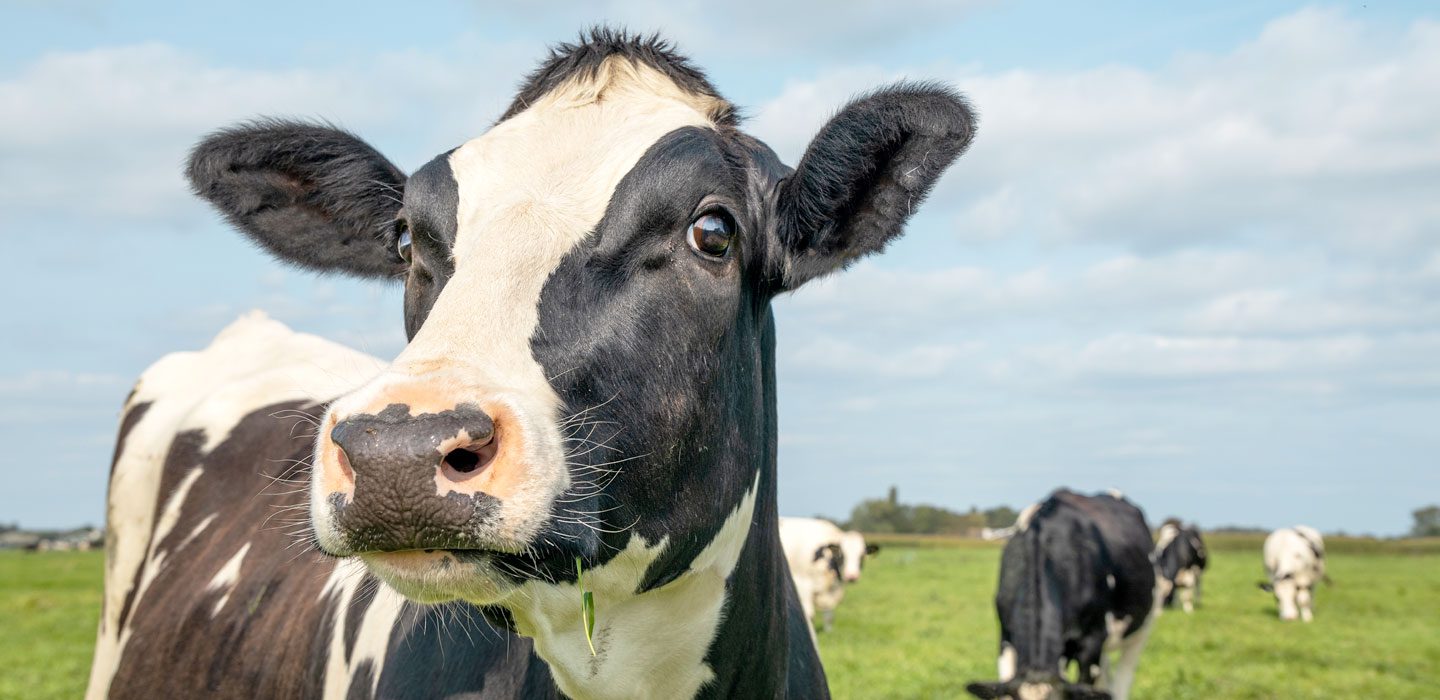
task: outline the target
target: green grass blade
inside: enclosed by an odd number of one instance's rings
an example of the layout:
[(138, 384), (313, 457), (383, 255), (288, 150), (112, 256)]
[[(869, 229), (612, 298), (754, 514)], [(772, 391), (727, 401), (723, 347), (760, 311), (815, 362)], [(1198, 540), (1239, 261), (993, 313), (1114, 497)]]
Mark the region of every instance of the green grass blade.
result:
[(595, 611), (593, 593), (585, 590), (583, 575), (583, 570), (581, 558), (576, 556), (577, 586), (582, 592), (582, 624), (592, 657), (597, 654), (593, 643), (593, 637), (595, 617)]

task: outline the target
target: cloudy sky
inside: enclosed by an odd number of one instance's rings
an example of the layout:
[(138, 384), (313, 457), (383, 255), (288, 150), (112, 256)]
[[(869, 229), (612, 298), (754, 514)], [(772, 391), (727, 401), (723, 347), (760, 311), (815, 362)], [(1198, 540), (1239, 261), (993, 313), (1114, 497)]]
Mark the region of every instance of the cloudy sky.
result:
[(187, 147), (210, 129), (259, 114), (325, 118), (358, 132), (407, 169), (484, 131), (547, 46), (598, 20), (665, 33), (708, 70), (723, 94), (747, 108), (748, 128), (793, 163), (819, 125), (852, 94), (900, 77), (946, 80), (970, 95), (982, 115), (980, 136), (890, 252), (780, 302), (781, 510), (844, 517), (855, 502), (898, 485), (902, 499), (958, 507), (1029, 503), (1055, 486), (1123, 489), (1155, 519), (1176, 514), (1206, 525), (1310, 523), (1324, 529), (1399, 534), (1414, 508), (1440, 500), (1440, 38), (1440, 10), (1425, 2), (1110, 4), (924, 0), (572, 2), (541, 13), (517, 3), (189, 3), (176, 6), (65, 0), (0, 5), (0, 162), (0, 236), (10, 257), (0, 329), (0, 521), (47, 527), (100, 521), (117, 411), (138, 372), (164, 352), (197, 348), (237, 314), (258, 307), (289, 324), (390, 358), (404, 342), (398, 289), (302, 274), (267, 261), (188, 195), (179, 171)]

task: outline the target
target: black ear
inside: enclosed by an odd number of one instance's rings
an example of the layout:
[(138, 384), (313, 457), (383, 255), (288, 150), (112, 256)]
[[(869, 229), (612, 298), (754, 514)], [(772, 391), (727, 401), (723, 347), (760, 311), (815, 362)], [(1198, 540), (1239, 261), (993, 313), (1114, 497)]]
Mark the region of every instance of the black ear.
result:
[(861, 256), (878, 252), (892, 239), (900, 235), (905, 224), (946, 168), (966, 149), (975, 134), (975, 117), (962, 96), (947, 87), (922, 83), (900, 83), (856, 99), (837, 113), (811, 142), (794, 173), (780, 185), (776, 205), (782, 260), (780, 273), (783, 289), (794, 289), (809, 280), (838, 270)]
[(191, 153), (186, 172), (195, 193), (215, 206), (231, 223), (280, 259), (311, 270), (340, 272), (362, 277), (391, 277), (405, 270), (403, 261), (395, 250), (393, 225), (401, 205), (405, 175), (369, 145), (353, 135), (333, 127), (280, 120), (262, 120), (219, 131), (200, 142)]
[(867, 555), (873, 556), (877, 555), (881, 548), (879, 544), (867, 544), (865, 551)]
[(1259, 588), (1264, 591), (1273, 593), (1274, 589), (1273, 584), (1268, 582), (1260, 582), (1256, 584)]
[(976, 697), (985, 700), (991, 700), (1008, 696), (1010, 693), (1010, 683), (1002, 682), (972, 682), (966, 685), (966, 690)]

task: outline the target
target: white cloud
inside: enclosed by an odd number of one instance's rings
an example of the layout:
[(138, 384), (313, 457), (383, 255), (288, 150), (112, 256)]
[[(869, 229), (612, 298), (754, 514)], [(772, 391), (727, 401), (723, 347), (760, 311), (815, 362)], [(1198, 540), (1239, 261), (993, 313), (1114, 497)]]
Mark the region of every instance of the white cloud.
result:
[[(405, 168), (485, 129), (511, 93), (510, 83), (475, 79), (477, 64), (521, 74), (516, 47), (479, 43), (460, 50), (443, 47), (435, 53), (403, 52), (379, 54), (368, 64), (333, 68), (241, 69), (207, 63), (197, 55), (161, 43), (46, 54), (0, 82), (0, 173), (8, 184), (0, 193), (0, 217), (39, 216), (61, 212), (68, 216), (102, 220), (172, 221), (202, 214), (182, 178), (181, 169), (189, 148), (207, 132), (260, 115), (330, 120), (363, 134)], [(418, 142), (422, 150), (396, 146), (395, 142)], [(386, 139), (399, 126), (407, 134)]]

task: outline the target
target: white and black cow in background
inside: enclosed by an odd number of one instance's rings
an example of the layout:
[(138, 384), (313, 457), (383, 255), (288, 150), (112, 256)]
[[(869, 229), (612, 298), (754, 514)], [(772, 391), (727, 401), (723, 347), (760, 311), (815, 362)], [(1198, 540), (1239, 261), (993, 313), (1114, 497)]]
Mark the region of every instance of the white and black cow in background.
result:
[[(827, 685), (779, 544), (777, 511), (773, 298), (884, 248), (975, 133), (971, 112), (955, 91), (933, 84), (899, 84), (856, 98), (824, 125), (793, 170), (740, 128), (736, 111), (692, 65), (659, 40), (594, 29), (574, 45), (560, 45), (527, 80), (498, 124), (407, 176), (359, 138), (328, 126), (265, 119), (218, 132), (195, 147), (187, 171), (196, 191), (264, 249), (301, 268), (404, 281), (406, 349), (377, 375), (366, 357), (255, 318), (237, 323), (203, 352), (170, 355), (145, 373), (124, 409), (111, 482), (106, 594), (88, 697), (554, 698), (824, 697)], [(594, 600), (593, 653), (584, 630), (578, 563)], [(305, 516), (296, 534), (275, 526), (289, 512)]]
[(1280, 620), (1293, 620), (1297, 618), (1309, 623), (1313, 618), (1313, 595), (1315, 587), (1322, 581), (1329, 582), (1325, 570), (1325, 550), (1322, 535), (1312, 527), (1300, 525), (1274, 531), (1267, 536), (1263, 548), (1263, 559), (1269, 581), (1259, 584), (1261, 588), (1275, 594)]
[(866, 543), (862, 533), (844, 530), (828, 520), (812, 518), (780, 517), (779, 523), (782, 546), (807, 619), (814, 620), (816, 613), (820, 613), (822, 627), (828, 631), (833, 626), (834, 612), (843, 599), (845, 585), (860, 581), (865, 557), (878, 554), (879, 546)]
[(1187, 526), (1175, 519), (1168, 519), (1161, 527), (1156, 540), (1155, 557), (1159, 589), (1165, 607), (1172, 607), (1177, 597), (1186, 613), (1192, 613), (1200, 595), (1202, 576), (1208, 564), (1208, 553), (1199, 529), (1193, 526)]
[[(1004, 548), (996, 604), (1002, 631), (998, 667), (1000, 682), (971, 683), (966, 688), (977, 697), (1040, 700), (1127, 697), (1141, 653), (1158, 611), (1151, 533), (1141, 510), (1116, 492), (1088, 497), (1062, 489), (1022, 511), (1016, 525), (1017, 531)], [(1070, 663), (1077, 664), (1078, 681), (1068, 680)], [(1110, 653), (1119, 652), (1119, 659), (1112, 666)]]

